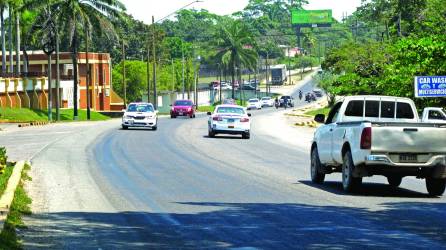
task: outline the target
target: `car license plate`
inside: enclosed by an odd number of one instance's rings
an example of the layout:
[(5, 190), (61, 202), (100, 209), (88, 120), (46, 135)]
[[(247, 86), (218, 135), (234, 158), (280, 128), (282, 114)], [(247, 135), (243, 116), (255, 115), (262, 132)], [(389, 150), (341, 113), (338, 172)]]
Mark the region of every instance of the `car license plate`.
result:
[(236, 127), (233, 125), (228, 125), (228, 128), (233, 129)]
[(129, 120), (130, 125), (133, 125), (134, 124), (134, 120)]
[(414, 163), (418, 162), (417, 155), (415, 154), (400, 154), (399, 157), (399, 161), (402, 163)]

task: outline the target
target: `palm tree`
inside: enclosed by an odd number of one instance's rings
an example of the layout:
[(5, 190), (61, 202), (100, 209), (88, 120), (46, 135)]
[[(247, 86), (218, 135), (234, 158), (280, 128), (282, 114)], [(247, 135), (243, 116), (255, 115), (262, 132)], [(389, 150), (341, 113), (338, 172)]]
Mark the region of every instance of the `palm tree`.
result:
[(0, 0), (0, 20), (1, 32), (1, 36), (2, 56), (2, 74), (5, 74), (6, 72), (6, 42), (5, 37), (4, 18), (4, 10), (8, 8), (8, 4), (9, 0)]
[[(78, 90), (78, 70), (77, 66), (78, 58), (78, 49), (80, 44), (80, 40), (82, 36), (80, 33), (84, 31), (86, 35), (86, 40), (90, 38), (91, 31), (95, 30), (98, 32), (106, 32), (106, 34), (115, 33), (111, 21), (111, 19), (118, 17), (125, 8), (125, 7), (120, 0), (55, 0), (50, 3), (53, 11), (56, 15), (56, 22), (60, 29), (66, 31), (70, 42), (73, 66), (74, 80), (73, 84), (74, 88), (73, 94), (74, 108), (74, 119), (77, 119), (78, 115), (77, 90)], [(87, 84), (87, 99), (89, 104), (89, 84)], [(89, 111), (90, 108), (88, 103), (87, 110)], [(90, 79), (89, 73), (86, 79)]]
[(218, 48), (217, 58), (220, 58), (221, 62), (230, 68), (232, 79), (232, 98), (235, 99), (235, 90), (234, 86), (235, 80), (236, 68), (240, 69), (242, 65), (250, 69), (254, 69), (258, 59), (257, 53), (252, 48), (254, 41), (251, 33), (246, 25), (239, 21), (234, 21), (229, 24), (221, 26), (221, 27), (217, 36), (217, 50)]
[[(25, 7), (24, 6), (24, 1), (22, 0), (11, 0), (10, 3), (11, 7), (13, 11), (13, 15), (15, 16), (15, 24), (16, 38), (15, 42), (16, 42), (15, 46), (16, 58), (16, 65), (15, 72), (17, 75), (21, 73), (20, 64), (20, 48), (21, 44), (20, 17), (21, 8)], [(12, 39), (12, 34), (10, 34), (10, 39)]]

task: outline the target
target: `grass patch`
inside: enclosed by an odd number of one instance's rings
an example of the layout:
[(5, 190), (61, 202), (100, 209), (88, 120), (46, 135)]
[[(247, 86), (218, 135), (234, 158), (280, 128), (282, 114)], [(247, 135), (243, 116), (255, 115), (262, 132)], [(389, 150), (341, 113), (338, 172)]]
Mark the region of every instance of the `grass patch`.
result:
[(15, 192), (13, 201), (11, 205), (10, 212), (7, 218), (5, 223), (4, 228), (0, 235), (0, 249), (22, 249), (21, 242), (16, 233), (16, 228), (24, 228), (25, 224), (23, 223), (22, 216), (31, 214), (30, 203), (31, 205), (32, 200), (27, 194), (24, 188), (24, 182), (32, 179), (26, 174), (30, 170), (30, 166), (26, 164), (23, 170), (21, 180)]
[(4, 173), (0, 175), (0, 198), (3, 194), (5, 190), (9, 179), (12, 174), (14, 166), (12, 164), (8, 163), (6, 166)]
[(216, 106), (212, 105), (213, 106), (198, 106), (198, 110), (196, 111), (201, 112), (212, 112), (214, 111)]
[[(26, 122), (43, 121), (47, 121), (47, 110), (36, 110), (24, 108), (18, 109), (20, 108), (0, 108), (0, 120), (7, 122)], [(73, 109), (60, 109), (60, 115), (61, 121), (73, 121)], [(110, 119), (110, 118), (97, 112), (91, 110), (91, 121), (101, 121)], [(86, 121), (87, 115), (87, 110), (78, 110), (78, 115), (79, 121)], [(54, 120), (56, 116), (55, 110), (53, 110), (52, 115)]]
[(323, 115), (328, 116), (328, 114), (330, 110), (329, 106), (324, 108), (319, 109), (311, 110), (305, 113), (307, 115), (314, 116), (318, 114), (325, 114)]

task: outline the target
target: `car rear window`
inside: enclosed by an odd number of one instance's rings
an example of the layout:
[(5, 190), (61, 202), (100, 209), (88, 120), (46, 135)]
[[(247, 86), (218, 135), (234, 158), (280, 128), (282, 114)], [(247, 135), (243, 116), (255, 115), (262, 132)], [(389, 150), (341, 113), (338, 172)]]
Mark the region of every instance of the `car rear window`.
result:
[(365, 112), (365, 117), (379, 117), (379, 101), (366, 101)]
[(411, 105), (409, 103), (399, 102), (397, 104), (397, 112), (396, 116), (397, 118), (406, 119), (414, 119), (414, 113), (413, 113)]
[(346, 116), (362, 117), (363, 115), (364, 101), (360, 100), (353, 100), (348, 103), (345, 113)]
[(220, 107), (217, 109), (217, 113), (225, 113), (240, 114), (244, 114), (244, 110), (243, 108), (233, 107)]
[(394, 118), (395, 116), (395, 102), (386, 101), (382, 101), (384, 102), (381, 102), (381, 117), (384, 118)]
[(258, 100), (256, 99), (250, 99), (249, 102), (254, 103), (254, 102), (258, 102)]
[(174, 105), (177, 106), (191, 106), (192, 104), (192, 102), (190, 101), (175, 101)]

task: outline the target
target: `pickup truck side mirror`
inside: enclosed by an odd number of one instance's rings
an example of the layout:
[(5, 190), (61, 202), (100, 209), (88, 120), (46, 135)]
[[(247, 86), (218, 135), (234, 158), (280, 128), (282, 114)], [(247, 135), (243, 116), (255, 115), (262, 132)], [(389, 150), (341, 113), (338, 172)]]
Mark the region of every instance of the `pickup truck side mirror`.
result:
[(208, 117), (209, 116), (213, 114), (211, 112), (207, 112)]
[(324, 123), (325, 121), (325, 115), (323, 114), (317, 114), (314, 119), (314, 121), (316, 121), (318, 123)]

